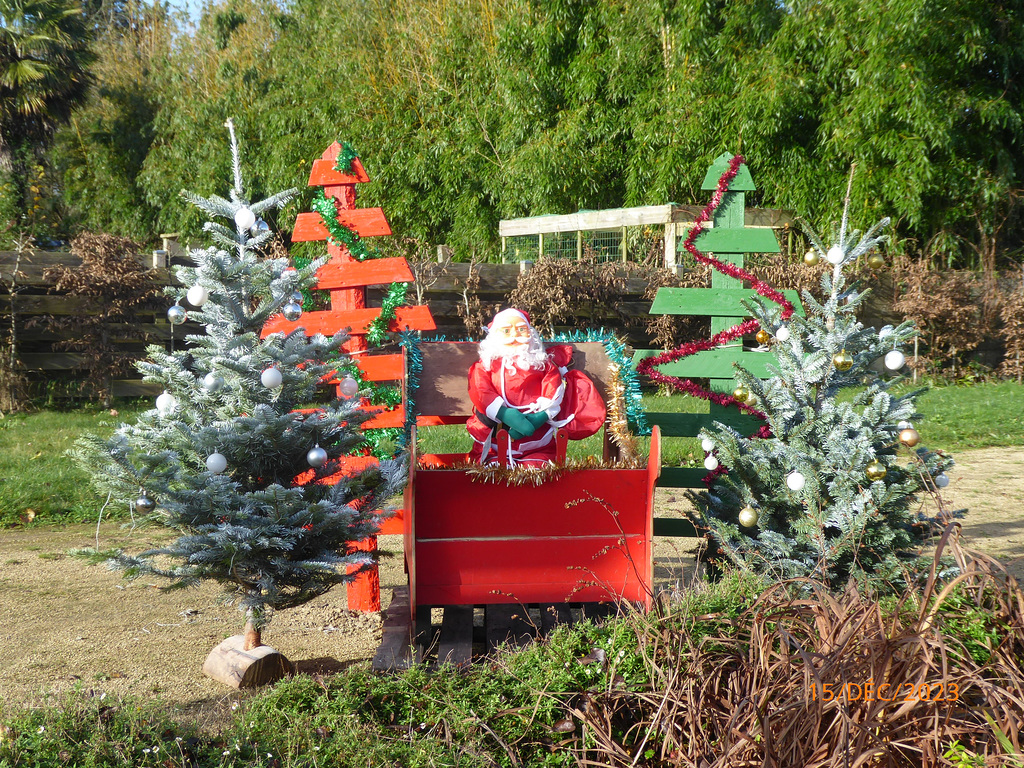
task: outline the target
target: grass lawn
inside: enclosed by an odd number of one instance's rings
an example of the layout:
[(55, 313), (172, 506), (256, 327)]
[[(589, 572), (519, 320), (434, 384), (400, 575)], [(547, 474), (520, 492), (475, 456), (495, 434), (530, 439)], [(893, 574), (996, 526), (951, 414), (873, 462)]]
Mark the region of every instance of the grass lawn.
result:
[[(0, 527), (18, 524), (30, 511), (37, 523), (93, 522), (103, 501), (88, 484), (88, 475), (64, 454), (81, 434), (92, 433), (107, 436), (121, 421), (132, 421), (142, 411), (152, 406), (150, 400), (118, 402), (116, 415), (97, 406), (70, 410), (41, 410), (33, 413), (9, 415), (0, 419)], [(929, 386), (917, 402), (923, 417), (917, 424), (924, 445), (956, 454), (964, 449), (1009, 445), (1024, 445), (1024, 386), (1007, 381), (964, 386)], [(467, 452), (471, 443), (463, 426), (424, 428), (419, 431), (422, 452)], [(697, 465), (704, 457), (696, 438), (667, 438), (662, 452), (665, 465)], [(645, 396), (645, 408), (650, 411), (695, 412), (706, 409), (706, 404), (688, 396)], [(600, 439), (596, 437), (570, 444), (570, 456), (581, 457), (600, 453)], [(127, 510), (110, 508), (108, 512), (116, 516)]]

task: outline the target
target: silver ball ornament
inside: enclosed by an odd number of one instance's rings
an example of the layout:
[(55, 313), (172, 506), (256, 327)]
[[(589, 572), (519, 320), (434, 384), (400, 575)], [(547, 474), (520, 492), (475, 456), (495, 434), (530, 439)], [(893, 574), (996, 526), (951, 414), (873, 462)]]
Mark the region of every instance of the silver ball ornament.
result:
[(783, 325), (778, 328), (775, 334), (776, 339), (781, 342), (787, 341), (790, 337), (790, 332), (787, 326)]
[(701, 442), (701, 448), (706, 452), (710, 452), (714, 450), (715, 446), (714, 442), (709, 438), (704, 438)]
[(756, 509), (749, 505), (748, 505), (739, 511), (738, 520), (743, 527), (750, 528), (755, 527), (759, 519), (759, 515)]
[(190, 287), (186, 294), (186, 298), (189, 303), (196, 307), (200, 307), (205, 304), (209, 297), (209, 293), (206, 288), (197, 284)]
[(892, 350), (884, 355), (884, 364), (887, 369), (894, 371), (901, 369), (905, 363), (905, 356), (900, 350)]
[(269, 389), (275, 389), (281, 386), (283, 381), (283, 377), (280, 371), (276, 367), (272, 367), (265, 370), (261, 373), (261, 381), (263, 385)]
[(290, 300), (295, 303), (302, 305), (305, 299), (303, 293), (299, 290), (294, 290), (290, 296)]
[(833, 245), (828, 251), (826, 255), (826, 260), (833, 265), (839, 265), (844, 261), (845, 255), (842, 248), (838, 245)]
[(206, 458), (206, 466), (209, 471), (214, 474), (220, 474), (227, 468), (227, 461), (225, 456), (219, 452), (215, 452)]
[(950, 481), (948, 477), (945, 473), (940, 473), (934, 477), (935, 485), (939, 488), (944, 488), (948, 486)]
[(706, 457), (704, 461), (704, 466), (707, 470), (712, 471), (716, 470), (719, 466), (719, 461), (715, 456), (711, 455)]
[(307, 453), (306, 457), (307, 461), (311, 467), (316, 468), (323, 466), (326, 462), (328, 457), (326, 451), (317, 445)]
[(177, 405), (177, 401), (172, 394), (165, 390), (163, 393), (156, 398), (156, 409), (163, 415), (169, 415), (174, 411)]
[(296, 321), (302, 316), (302, 305), (294, 302), (289, 302), (282, 307), (282, 314), (287, 321)]
[(261, 219), (257, 219), (255, 223), (250, 227), (250, 231), (253, 236), (257, 236), (265, 232), (269, 231), (269, 225), (265, 221)]
[(799, 471), (792, 471), (786, 478), (787, 487), (791, 490), (797, 492), (803, 489), (806, 481), (804, 476)]
[(209, 372), (203, 379), (202, 385), (205, 390), (209, 392), (216, 392), (224, 386), (224, 378), (213, 372)]
[(171, 325), (175, 326), (180, 325), (186, 321), (187, 317), (186, 311), (179, 305), (175, 304), (167, 310), (167, 318)]
[(350, 398), (356, 395), (359, 391), (359, 384), (352, 376), (346, 376), (339, 385), (339, 391), (343, 397)]
[(152, 512), (155, 508), (155, 501), (149, 498), (144, 493), (138, 497), (135, 502), (135, 507), (138, 512), (145, 513)]
[(256, 223), (256, 215), (247, 207), (242, 207), (234, 213), (234, 220), (239, 230), (248, 230)]

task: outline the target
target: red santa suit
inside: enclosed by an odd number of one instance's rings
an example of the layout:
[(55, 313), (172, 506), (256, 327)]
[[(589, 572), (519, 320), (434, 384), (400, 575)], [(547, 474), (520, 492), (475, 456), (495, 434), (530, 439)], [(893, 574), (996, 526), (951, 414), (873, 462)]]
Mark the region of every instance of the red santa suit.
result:
[(547, 348), (548, 356), (542, 367), (523, 369), (506, 359), (499, 358), (486, 365), (481, 361), (474, 363), (469, 372), (469, 396), (474, 406), (475, 413), (467, 423), (467, 429), (475, 441), (469, 459), (486, 464), (498, 461), (493, 437), (500, 422), (498, 412), (503, 406), (517, 409), (525, 414), (545, 412), (548, 418), (533, 434), (519, 440), (510, 441), (509, 464), (542, 464), (555, 459), (555, 431), (568, 420), (559, 418), (565, 392), (565, 383), (562, 374), (572, 358), (572, 348), (566, 344)]

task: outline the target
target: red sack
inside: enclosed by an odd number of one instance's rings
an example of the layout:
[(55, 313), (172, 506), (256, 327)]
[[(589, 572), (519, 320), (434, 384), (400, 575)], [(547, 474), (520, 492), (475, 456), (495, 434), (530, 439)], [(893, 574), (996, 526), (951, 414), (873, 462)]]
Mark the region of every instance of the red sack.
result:
[(558, 417), (554, 421), (558, 423), (566, 419), (571, 419), (562, 427), (570, 440), (580, 440), (597, 433), (605, 422), (607, 416), (605, 403), (593, 382), (584, 372), (577, 370), (568, 370), (563, 375), (565, 390)]

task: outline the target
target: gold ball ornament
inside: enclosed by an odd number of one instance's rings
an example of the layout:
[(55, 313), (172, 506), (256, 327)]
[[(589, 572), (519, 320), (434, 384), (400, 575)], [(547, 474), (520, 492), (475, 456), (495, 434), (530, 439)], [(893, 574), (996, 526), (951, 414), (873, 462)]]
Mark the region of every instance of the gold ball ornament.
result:
[(762, 329), (757, 332), (756, 337), (757, 342), (761, 345), (767, 345), (771, 339), (771, 336), (766, 330)]
[(865, 469), (868, 479), (873, 482), (875, 481), (884, 479), (887, 473), (887, 470), (884, 464), (876, 459), (870, 462)]
[(805, 265), (810, 266), (816, 266), (820, 261), (820, 256), (817, 251), (813, 249), (809, 249), (805, 254), (803, 258)]
[(852, 368), (854, 361), (853, 356), (843, 349), (833, 357), (833, 363), (836, 369), (843, 372), (850, 370)]
[(875, 270), (881, 269), (885, 264), (885, 260), (882, 255), (873, 252), (867, 259), (867, 264), (870, 269)]
[(741, 385), (734, 389), (733, 396), (738, 402), (746, 402), (751, 396), (750, 390), (746, 387)]
[(905, 428), (899, 432), (899, 441), (905, 446), (913, 448), (920, 442), (920, 436), (916, 429), (910, 428)]
[(738, 520), (743, 527), (750, 528), (755, 527), (759, 519), (759, 515), (756, 509), (749, 505), (748, 505), (739, 511)]

